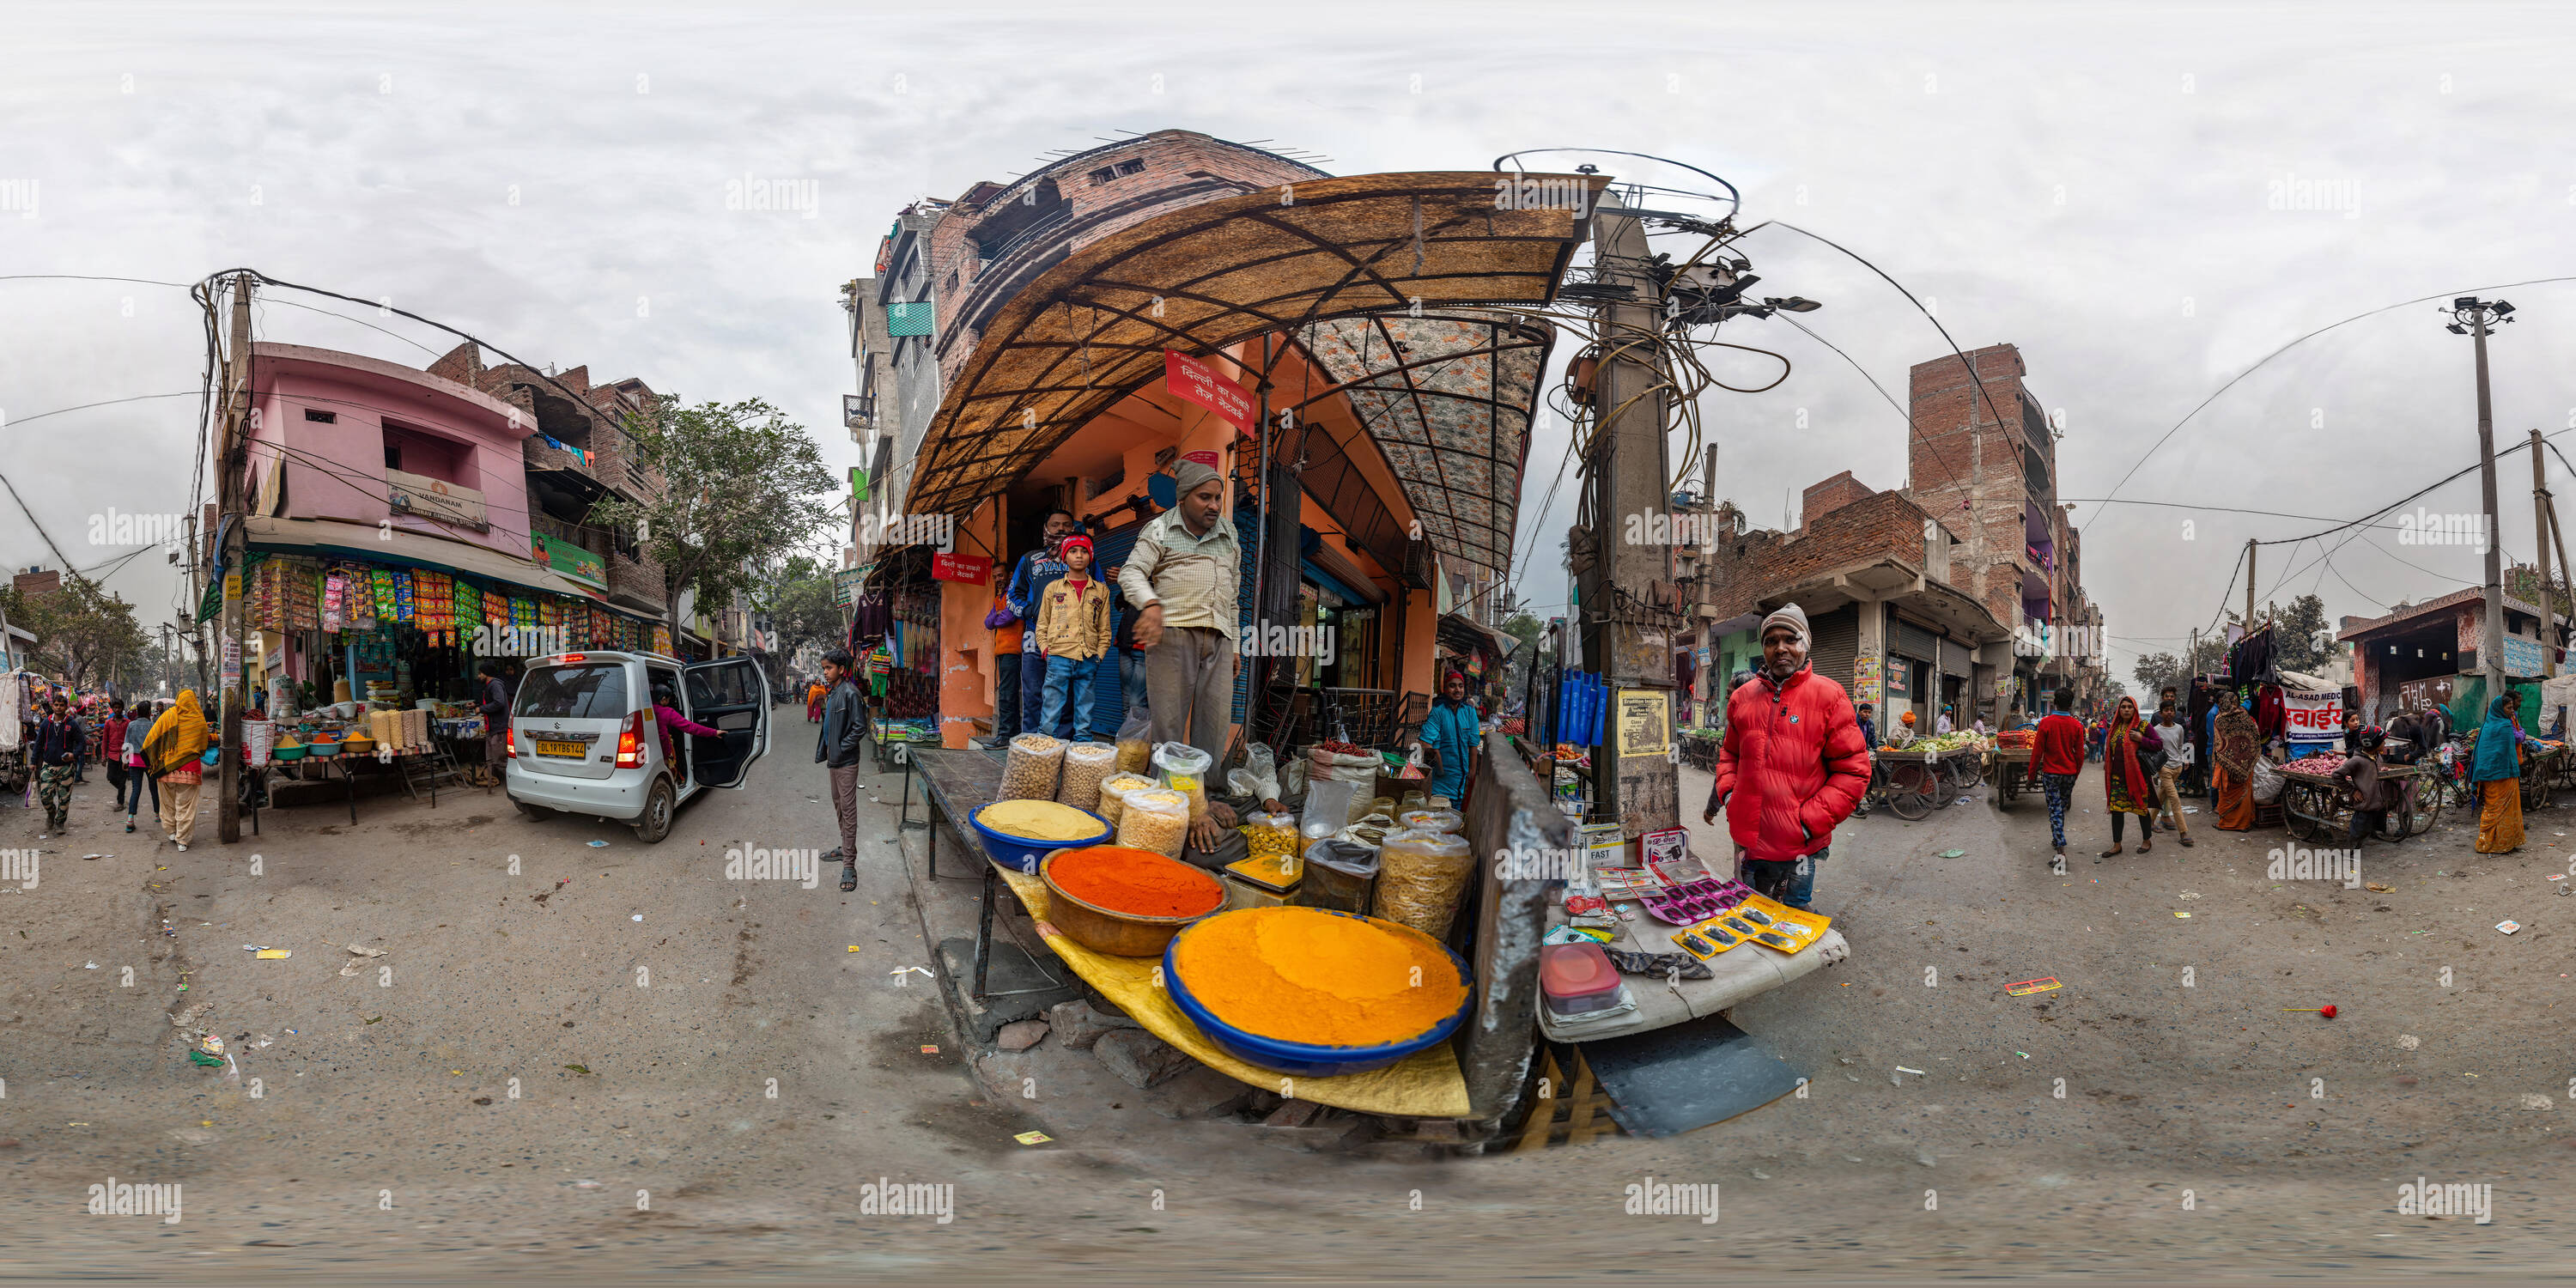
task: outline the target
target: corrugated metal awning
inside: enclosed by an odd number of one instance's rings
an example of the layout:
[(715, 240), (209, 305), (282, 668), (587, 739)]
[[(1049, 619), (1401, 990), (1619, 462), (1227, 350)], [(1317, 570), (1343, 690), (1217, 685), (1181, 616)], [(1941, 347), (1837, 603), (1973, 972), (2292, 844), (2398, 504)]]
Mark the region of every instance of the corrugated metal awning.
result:
[[(1106, 236), (1046, 271), (996, 313), (951, 383), (920, 447), (906, 511), (962, 515), (1030, 469), (1102, 410), (1162, 377), (1165, 348), (1202, 356), (1268, 333), (1297, 338), (1322, 321), (1380, 313), (1438, 312), (1413, 321), (1455, 325), (1458, 305), (1550, 303), (1587, 222), (1573, 208), (1498, 209), (1495, 174), (1434, 171), (1321, 179), (1182, 208)], [(1436, 518), (1451, 525), (1452, 554), (1480, 566), (1498, 566), (1496, 516), (1443, 497), (1417, 500), (1429, 536)], [(1418, 432), (1397, 426), (1390, 459), (1479, 436), (1446, 434), (1432, 415)], [(1411, 479), (1467, 478), (1462, 464), (1436, 459), (1413, 461)], [(1582, 188), (1587, 211), (1607, 176), (1536, 176)], [(1516, 357), (1484, 384), (1511, 389)], [(1498, 455), (1488, 434), (1475, 448), (1489, 468)], [(1393, 397), (1396, 388), (1371, 379), (1367, 398)], [(1520, 462), (1513, 456), (1508, 481), (1516, 495)], [(1463, 367), (1456, 377), (1464, 389), (1476, 373)]]

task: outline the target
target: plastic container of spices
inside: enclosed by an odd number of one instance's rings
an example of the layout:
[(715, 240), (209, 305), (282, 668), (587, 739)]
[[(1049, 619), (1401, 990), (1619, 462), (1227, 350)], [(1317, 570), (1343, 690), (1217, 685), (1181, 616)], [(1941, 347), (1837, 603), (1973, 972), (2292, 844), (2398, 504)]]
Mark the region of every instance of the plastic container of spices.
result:
[(1615, 1007), (1620, 1001), (1621, 978), (1601, 946), (1588, 943), (1543, 946), (1539, 965), (1541, 989), (1551, 1015), (1572, 1016)]
[(1191, 818), (1203, 817), (1210, 813), (1204, 781), (1213, 759), (1207, 752), (1185, 743), (1167, 742), (1157, 746), (1153, 755), (1153, 762), (1165, 787), (1183, 794), (1188, 799)]
[(1453, 834), (1464, 834), (1464, 817), (1454, 810), (1432, 810), (1427, 808), (1411, 810), (1400, 815), (1398, 821), (1405, 830), (1426, 831)]
[(1119, 822), (1126, 794), (1134, 790), (1155, 788), (1153, 780), (1139, 774), (1119, 773), (1101, 781), (1099, 792), (1100, 807), (1097, 812), (1114, 826)]
[(1242, 829), (1251, 855), (1283, 861), (1293, 866), (1300, 854), (1303, 844), (1295, 815), (1256, 813), (1247, 816)]

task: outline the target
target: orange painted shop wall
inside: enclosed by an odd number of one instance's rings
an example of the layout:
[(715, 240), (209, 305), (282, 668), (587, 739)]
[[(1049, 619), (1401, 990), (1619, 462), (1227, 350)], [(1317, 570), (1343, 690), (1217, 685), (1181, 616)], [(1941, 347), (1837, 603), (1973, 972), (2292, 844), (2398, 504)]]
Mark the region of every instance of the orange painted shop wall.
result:
[[(992, 603), (997, 581), (1006, 582), (1011, 570), (997, 559), (985, 583), (942, 582), (941, 589), (940, 735), (943, 748), (960, 749), (978, 732), (973, 722), (980, 717), (989, 723), (995, 713), (991, 650), (993, 634), (983, 623)], [(1001, 500), (988, 500), (959, 527), (956, 549), (977, 554), (997, 548)]]

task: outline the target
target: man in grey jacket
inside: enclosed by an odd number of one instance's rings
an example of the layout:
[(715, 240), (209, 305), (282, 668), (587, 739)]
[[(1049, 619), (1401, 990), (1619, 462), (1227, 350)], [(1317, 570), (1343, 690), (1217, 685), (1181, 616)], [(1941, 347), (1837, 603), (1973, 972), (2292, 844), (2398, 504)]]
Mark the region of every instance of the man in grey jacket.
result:
[(843, 845), (832, 853), (843, 859), (844, 867), (839, 888), (844, 892), (857, 889), (855, 862), (858, 794), (863, 739), (866, 731), (865, 714), (856, 685), (851, 680), (852, 656), (838, 649), (825, 655), (822, 677), (827, 688), (825, 711), (814, 759), (826, 765)]

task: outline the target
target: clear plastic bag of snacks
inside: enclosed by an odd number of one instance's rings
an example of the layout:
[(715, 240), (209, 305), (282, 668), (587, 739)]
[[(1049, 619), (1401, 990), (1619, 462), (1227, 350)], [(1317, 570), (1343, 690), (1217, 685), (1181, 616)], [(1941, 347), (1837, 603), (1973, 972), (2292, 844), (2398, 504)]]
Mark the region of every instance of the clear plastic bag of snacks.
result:
[(1060, 769), (1067, 744), (1061, 740), (1042, 734), (1024, 733), (1011, 739), (997, 799), (1055, 799)]
[(1425, 808), (1412, 810), (1399, 815), (1398, 821), (1403, 829), (1454, 834), (1463, 834), (1464, 823), (1463, 816), (1453, 810), (1434, 810)]
[(1387, 834), (1379, 851), (1380, 869), (1375, 889), (1374, 914), (1421, 931), (1435, 939), (1445, 939), (1474, 865), (1471, 848), (1463, 836), (1447, 833), (1407, 830)]
[(1178, 792), (1162, 788), (1149, 788), (1130, 791), (1125, 799), (1118, 827), (1116, 842), (1120, 846), (1149, 850), (1177, 859), (1181, 855), (1191, 821), (1187, 799)]
[(1141, 775), (1121, 772), (1112, 775), (1101, 782), (1099, 789), (1099, 815), (1114, 827), (1119, 821), (1126, 794), (1131, 791), (1156, 787), (1152, 780)]
[(1296, 816), (1289, 814), (1254, 813), (1247, 816), (1242, 828), (1251, 855), (1284, 863), (1292, 861), (1299, 855), (1304, 844), (1300, 834)]
[(1186, 796), (1192, 819), (1208, 816), (1210, 811), (1205, 782), (1213, 758), (1206, 752), (1185, 743), (1169, 742), (1156, 746), (1152, 760), (1160, 775), (1162, 785)]
[(1151, 739), (1151, 722), (1141, 715), (1136, 715), (1124, 720), (1116, 736), (1117, 768), (1122, 773), (1143, 774), (1150, 772), (1150, 761), (1153, 745)]
[(1055, 799), (1060, 803), (1095, 813), (1099, 807), (1101, 783), (1116, 772), (1116, 748), (1107, 743), (1077, 743), (1069, 746), (1063, 752), (1061, 779)]

